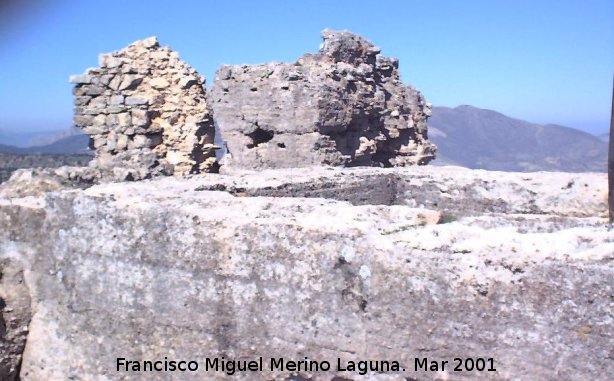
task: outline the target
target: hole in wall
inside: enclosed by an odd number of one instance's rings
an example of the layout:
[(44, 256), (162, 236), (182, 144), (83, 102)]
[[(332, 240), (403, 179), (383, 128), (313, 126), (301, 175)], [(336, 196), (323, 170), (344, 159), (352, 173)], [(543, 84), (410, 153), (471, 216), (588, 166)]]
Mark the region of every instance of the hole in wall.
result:
[(259, 127), (251, 133), (246, 135), (252, 139), (252, 143), (248, 144), (246, 147), (250, 149), (256, 147), (261, 144), (269, 141), (273, 138), (274, 134), (272, 131), (265, 130)]

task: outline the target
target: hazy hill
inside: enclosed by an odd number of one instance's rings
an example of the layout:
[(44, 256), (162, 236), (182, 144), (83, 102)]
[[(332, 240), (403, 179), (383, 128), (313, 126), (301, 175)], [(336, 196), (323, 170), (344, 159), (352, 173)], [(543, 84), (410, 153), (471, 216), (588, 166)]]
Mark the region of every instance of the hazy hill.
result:
[(460, 106), (455, 108), (441, 107), (433, 107), (432, 116), (429, 120), (429, 138), (435, 142), (439, 148), (437, 160), (432, 163), (438, 165), (455, 164), (472, 168), (507, 171), (557, 171), (580, 172), (592, 171), (605, 172), (607, 165), (607, 144), (596, 136), (571, 128), (555, 125), (539, 125), (508, 117), (500, 113), (470, 106)]
[(49, 145), (63, 139), (84, 134), (82, 130), (77, 127), (73, 126), (72, 128), (56, 131), (49, 131), (49, 134), (39, 136), (30, 140), (27, 146), (28, 147), (44, 146)]
[(25, 149), (18, 147), (12, 145), (0, 144), (0, 153), (9, 154), (26, 154)]
[(87, 149), (88, 139), (87, 135), (74, 135), (59, 140), (53, 143), (43, 146), (23, 148), (4, 144), (0, 144), (0, 183), (7, 180), (14, 171), (21, 168), (46, 167), (58, 167), (63, 165), (78, 166), (86, 166), (92, 157), (92, 152)]
[(25, 147), (19, 147), (11, 145), (0, 144), (0, 153), (11, 154), (85, 154), (89, 153), (88, 144), (88, 139), (87, 135), (82, 134), (78, 135), (74, 135), (62, 138), (49, 144), (39, 146)]
[(27, 131), (10, 129), (4, 128), (0, 128), (0, 144), (14, 146), (21, 148), (26, 148), (35, 145), (42, 145), (50, 143), (56, 136), (63, 137), (67, 136), (71, 130), (67, 129), (55, 129), (39, 131)]
[(608, 132), (607, 132), (597, 135), (597, 137), (605, 142), (609, 142), (609, 137), (610, 133)]
[(83, 133), (78, 135), (73, 135), (65, 137), (46, 145), (36, 146), (25, 148), (30, 153), (43, 153), (62, 154), (85, 153), (89, 153), (88, 145), (89, 137)]

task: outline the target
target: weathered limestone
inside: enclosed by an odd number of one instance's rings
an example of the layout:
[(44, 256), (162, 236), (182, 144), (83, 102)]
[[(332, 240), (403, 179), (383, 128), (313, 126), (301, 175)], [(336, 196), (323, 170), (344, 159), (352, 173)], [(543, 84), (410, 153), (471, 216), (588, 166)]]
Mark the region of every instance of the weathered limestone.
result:
[(0, 381), (10, 381), (18, 379), (19, 370), (28, 332), (28, 327), (31, 318), (30, 295), (25, 283), (21, 264), (14, 258), (0, 258)]
[(219, 177), (202, 179), (198, 190), (223, 190), (235, 195), (251, 197), (290, 197), (323, 198), (349, 202), (354, 205), (401, 205), (440, 211), (448, 219), (483, 215), (487, 213), (510, 214), (542, 214), (563, 217), (605, 217), (604, 187), (594, 185), (605, 181), (605, 174), (581, 174), (550, 172), (528, 173), (523, 174), (469, 169), (458, 167), (440, 167), (422, 166), (409, 169), (377, 169), (361, 168), (351, 169), (311, 167), (307, 170), (285, 169), (251, 171), (235, 170), (228, 174)]
[(264, 168), (297, 167), (322, 164), (341, 166), (369, 165), (386, 167), (425, 164), (434, 158), (435, 146), (427, 140), (427, 118), (430, 114), (430, 106), (416, 89), (405, 85), (399, 80), (398, 60), (379, 55), (380, 49), (361, 37), (351, 33), (326, 30), (322, 32), (324, 43), (318, 54), (305, 54), (296, 63), (222, 66), (218, 71), (212, 90), (207, 97), (214, 114), (215, 122), (222, 134), (230, 154), (225, 157), (225, 164), (242, 168)]
[[(593, 185), (608, 181), (604, 174), (582, 174), (551, 172), (513, 173), (469, 169), (458, 167), (442, 167), (420, 166), (409, 169), (393, 168), (386, 169), (358, 168), (311, 167), (304, 169), (270, 169), (255, 171), (232, 169), (220, 175), (200, 177), (195, 191), (224, 191), (236, 196), (247, 197), (271, 197), (322, 198), (348, 202), (354, 205), (401, 205), (439, 211), (448, 219), (482, 215), (486, 213), (510, 214), (542, 214), (563, 217), (607, 217), (606, 192), (603, 187)], [(62, 167), (57, 169), (37, 170), (19, 170), (6, 182), (0, 186), (0, 198), (43, 197), (46, 192), (91, 187), (91, 169), (76, 167)]]
[[(614, 232), (603, 228), (607, 220), (607, 183), (605, 174), (536, 173), (524, 174), (423, 167), (415, 168), (318, 168), (203, 175), (185, 179), (164, 178), (132, 183), (97, 185), (85, 190), (56, 191), (43, 197), (0, 199), (0, 257), (19, 257), (28, 264), (27, 279), (33, 302), (33, 313), (20, 378), (30, 381), (76, 378), (102, 380), (232, 379), (237, 380), (288, 380), (292, 372), (239, 374), (231, 377), (203, 370), (205, 357), (241, 358), (282, 357), (287, 359), (350, 360), (377, 359), (398, 360), (407, 371), (395, 373), (299, 372), (301, 378), (328, 381), (337, 376), (348, 380), (467, 379), (502, 380), (606, 380), (614, 371), (611, 352)], [(445, 360), (455, 357), (494, 357), (497, 373), (414, 372), (414, 357)], [(181, 359), (198, 361), (201, 369), (197, 373), (116, 372), (117, 356), (132, 360)], [(359, 195), (376, 179), (392, 177), (393, 201), (384, 200), (384, 183), (362, 201)], [(320, 194), (332, 199), (311, 198)]]
[(0, 198), (15, 198), (32, 196), (41, 197), (46, 193), (65, 189), (80, 188), (87, 188), (93, 185), (97, 180), (101, 173), (94, 168), (88, 167), (74, 167), (64, 166), (57, 168), (43, 168), (21, 169), (15, 171), (8, 180), (0, 186)]
[(96, 155), (90, 166), (102, 170), (102, 176), (116, 180), (137, 180), (163, 174), (175, 174), (180, 176), (191, 173), (217, 171), (217, 163), (215, 158), (214, 129), (205, 101), (204, 79), (192, 68), (180, 60), (177, 53), (166, 47), (161, 47), (154, 36), (134, 43), (119, 51), (101, 55), (99, 61), (100, 67), (87, 70), (83, 75), (72, 76), (70, 80), (75, 84), (75, 124), (91, 136), (91, 148), (95, 149)]

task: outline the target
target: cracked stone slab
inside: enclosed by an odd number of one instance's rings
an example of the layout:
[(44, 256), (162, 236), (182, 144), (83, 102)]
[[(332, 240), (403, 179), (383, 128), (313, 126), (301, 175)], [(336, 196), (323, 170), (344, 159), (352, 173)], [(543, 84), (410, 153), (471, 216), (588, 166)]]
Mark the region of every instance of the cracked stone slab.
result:
[[(603, 174), (538, 173), (534, 174), (488, 172), (446, 167), (441, 168), (288, 170), (200, 175), (181, 180), (166, 178), (140, 182), (97, 185), (86, 189), (57, 190), (44, 196), (0, 199), (0, 257), (16, 256), (28, 264), (26, 276), (34, 305), (21, 372), (21, 380), (44, 380), (77, 377), (92, 379), (134, 379), (137, 375), (114, 372), (117, 354), (133, 359), (155, 359), (170, 356), (181, 359), (275, 357), (355, 360), (368, 359), (395, 359), (410, 370), (415, 358), (494, 357), (497, 373), (471, 374), (469, 379), (526, 380), (542, 379), (603, 380), (614, 371), (611, 359), (614, 232), (607, 229), (606, 180)], [(447, 207), (447, 212), (409, 202), (417, 195), (404, 189), (393, 203), (347, 202), (338, 198), (299, 194), (312, 184), (327, 184), (359, 190), (375, 178), (388, 176), (424, 190), (429, 199)], [(300, 373), (301, 377), (327, 381), (336, 376), (352, 380), (457, 379), (458, 374), (407, 371), (397, 374)], [(289, 372), (232, 376), (240, 380), (289, 379)], [(437, 187), (440, 199), (454, 193), (458, 202), (446, 204), (433, 197)], [(169, 379), (167, 374), (138, 374), (139, 379)], [(198, 373), (184, 379), (225, 378), (221, 375)], [(490, 210), (494, 198), (504, 201), (499, 212)], [(453, 191), (471, 190), (471, 203)], [(291, 184), (297, 192), (280, 193)], [(280, 192), (263, 196), (262, 190)], [(444, 218), (456, 209), (457, 217)]]

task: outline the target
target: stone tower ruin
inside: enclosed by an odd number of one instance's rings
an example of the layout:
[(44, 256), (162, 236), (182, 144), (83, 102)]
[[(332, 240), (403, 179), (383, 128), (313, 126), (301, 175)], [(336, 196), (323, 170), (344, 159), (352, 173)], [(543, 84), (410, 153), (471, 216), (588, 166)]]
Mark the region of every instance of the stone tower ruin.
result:
[(324, 41), (319, 53), (303, 55), (297, 62), (223, 66), (219, 69), (208, 98), (215, 120), (230, 153), (224, 161), (225, 165), (255, 169), (261, 168), (302, 167), (312, 165), (354, 166), (361, 165), (386, 167), (425, 164), (434, 158), (436, 148), (427, 138), (427, 119), (430, 114), (430, 107), (419, 91), (400, 82), (398, 60), (381, 56), (379, 48), (360, 36), (347, 32), (324, 30), (322, 34)]
[(228, 149), (223, 165), (241, 169), (303, 167), (315, 165), (388, 167), (426, 164), (435, 157), (436, 147), (427, 138), (427, 119), (431, 113), (430, 106), (420, 92), (400, 80), (397, 59), (382, 56), (379, 49), (362, 37), (346, 31), (323, 30), (323, 45), (317, 53), (304, 55), (294, 63), (222, 66), (218, 71), (211, 91), (206, 93), (204, 79), (167, 47), (161, 47), (155, 37), (136, 42), (121, 50), (100, 56), (100, 67), (88, 69), (84, 74), (70, 77), (75, 86), (75, 124), (90, 136), (90, 146), (96, 153), (91, 165), (103, 180), (138, 180), (160, 175), (179, 175), (218, 171), (214, 140), (216, 125)]
[(154, 36), (134, 43), (121, 50), (100, 56), (98, 68), (89, 69), (82, 75), (72, 76), (70, 80), (75, 84), (75, 124), (90, 136), (90, 148), (95, 149), (95, 157), (90, 165), (101, 171), (101, 176), (115, 180), (137, 180), (159, 175), (185, 175), (190, 173), (213, 172), (218, 168), (215, 153), (213, 124), (207, 108), (204, 85), (205, 80), (192, 68), (178, 58), (178, 54), (167, 47), (161, 47)]

